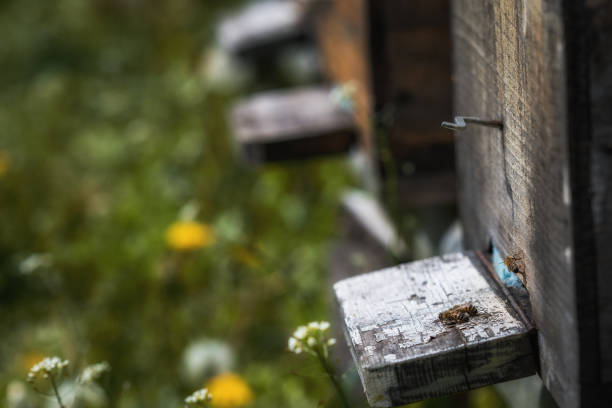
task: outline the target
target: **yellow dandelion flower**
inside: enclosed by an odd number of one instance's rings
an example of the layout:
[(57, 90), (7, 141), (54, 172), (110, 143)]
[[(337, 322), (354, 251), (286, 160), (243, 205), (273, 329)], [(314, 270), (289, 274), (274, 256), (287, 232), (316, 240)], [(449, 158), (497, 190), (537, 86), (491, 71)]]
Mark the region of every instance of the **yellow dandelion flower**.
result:
[(4, 175), (8, 170), (9, 166), (9, 159), (8, 155), (4, 152), (0, 150), (0, 177)]
[(212, 396), (212, 400), (211, 403), (213, 407), (223, 408), (242, 407), (251, 403), (253, 399), (253, 392), (247, 383), (238, 375), (231, 373), (225, 373), (213, 377), (206, 385), (207, 388)]
[(209, 246), (213, 244), (215, 240), (214, 232), (211, 227), (204, 224), (193, 221), (179, 221), (170, 225), (166, 232), (166, 240), (168, 245), (173, 249), (187, 251)]

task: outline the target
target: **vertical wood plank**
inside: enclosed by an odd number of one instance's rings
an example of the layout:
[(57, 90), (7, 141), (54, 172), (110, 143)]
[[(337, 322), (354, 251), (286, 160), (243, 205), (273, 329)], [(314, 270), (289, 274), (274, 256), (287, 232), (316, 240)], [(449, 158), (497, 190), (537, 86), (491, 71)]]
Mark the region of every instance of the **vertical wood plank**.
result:
[(589, 59), (591, 63), (590, 72), (591, 115), (593, 140), (592, 147), (593, 161), (591, 165), (592, 173), (594, 222), (596, 241), (599, 300), (600, 334), (600, 342), (602, 354), (601, 376), (608, 390), (612, 390), (612, 348), (604, 346), (612, 344), (612, 287), (608, 273), (612, 264), (612, 253), (609, 249), (612, 241), (612, 116), (609, 109), (612, 103), (612, 2), (605, 1), (592, 4), (589, 13), (592, 17), (589, 25), (593, 30), (593, 48)]
[(612, 1), (564, 1), (565, 11), (565, 33), (567, 46), (568, 122), (568, 135), (570, 150), (570, 171), (573, 231), (573, 255), (578, 297), (577, 310), (581, 335), (580, 366), (583, 405), (607, 405), (612, 398), (612, 352), (609, 346), (612, 342), (612, 282), (608, 279), (612, 254), (609, 249), (612, 236), (612, 119), (609, 108), (612, 99), (612, 58), (610, 51), (612, 44)]
[(453, 1), (453, 24), (456, 114), (504, 120), (504, 131), (474, 126), (456, 137), (461, 209), (466, 231), (466, 242), (469, 248), (486, 249), (491, 240), (507, 255), (520, 248), (525, 252), (526, 273), (525, 284), (529, 291), (539, 336), (541, 372), (542, 378), (561, 406), (578, 406), (580, 402), (580, 337), (577, 312), (576, 285), (572, 262), (572, 244), (568, 171), (567, 164), (568, 152), (565, 118), (563, 15), (560, 1), (489, 0), (469, 1)]

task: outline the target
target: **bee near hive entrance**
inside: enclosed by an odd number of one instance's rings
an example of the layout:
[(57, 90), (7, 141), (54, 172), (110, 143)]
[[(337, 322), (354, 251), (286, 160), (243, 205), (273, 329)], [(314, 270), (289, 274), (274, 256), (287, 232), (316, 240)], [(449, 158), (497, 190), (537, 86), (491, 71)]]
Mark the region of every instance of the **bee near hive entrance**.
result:
[(506, 256), (504, 259), (504, 263), (508, 270), (518, 275), (522, 275), (523, 281), (526, 279), (525, 270), (524, 252), (522, 250), (518, 250), (518, 251), (511, 255)]
[(475, 316), (479, 313), (477, 309), (472, 303), (467, 304), (457, 305), (443, 312), (439, 313), (438, 318), (444, 325), (453, 326), (459, 323), (463, 323), (468, 321), (471, 317)]

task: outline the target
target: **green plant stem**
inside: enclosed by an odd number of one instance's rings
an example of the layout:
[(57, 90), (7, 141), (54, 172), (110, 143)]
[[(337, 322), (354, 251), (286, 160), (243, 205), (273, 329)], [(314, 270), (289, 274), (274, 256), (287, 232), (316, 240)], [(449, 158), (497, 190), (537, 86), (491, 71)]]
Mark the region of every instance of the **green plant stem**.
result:
[(60, 408), (65, 408), (62, 401), (54, 379), (52, 375), (49, 376), (52, 387)]
[(330, 364), (328, 360), (321, 351), (317, 351), (317, 356), (324, 370), (328, 375), (342, 403), (345, 408), (350, 408), (348, 400), (342, 387), (340, 383), (336, 377), (335, 372), (333, 368)]

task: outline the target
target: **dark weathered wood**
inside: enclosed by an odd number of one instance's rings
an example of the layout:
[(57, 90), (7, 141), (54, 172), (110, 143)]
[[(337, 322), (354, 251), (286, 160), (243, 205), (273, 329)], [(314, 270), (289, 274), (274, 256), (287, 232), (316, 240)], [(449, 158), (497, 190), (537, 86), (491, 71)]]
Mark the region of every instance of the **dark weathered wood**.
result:
[[(380, 170), (384, 182), (390, 171), (397, 171), (397, 176), (402, 182), (405, 175), (401, 170), (404, 164), (414, 164), (416, 158), (428, 156), (428, 166), (417, 166), (420, 174), (415, 177), (408, 175), (405, 185), (417, 185), (427, 198), (420, 202), (429, 202), (438, 197), (435, 186), (421, 181), (431, 177), (422, 174), (434, 168), (435, 177), (454, 172), (453, 136), (439, 127), (440, 118), (451, 115), (451, 94), (449, 16), (449, 0), (333, 0), (317, 15), (317, 39), (321, 46), (327, 73), (336, 82), (354, 81), (357, 85), (355, 112), (361, 135), (361, 142), (372, 161)], [(402, 188), (400, 193), (408, 192), (408, 196), (399, 198), (398, 203), (412, 205), (418, 191)], [(445, 194), (442, 199), (445, 203), (451, 194)]]
[(375, 109), (393, 107), (395, 112), (393, 121), (387, 131), (391, 148), (399, 161), (423, 147), (434, 145), (452, 145), (453, 137), (439, 127), (439, 118), (450, 114), (452, 110), (451, 57), (449, 26), (449, 0), (370, 0), (369, 11), (373, 89), (375, 97)]
[[(333, 286), (345, 320), (348, 343), (355, 360), (370, 404), (374, 407), (387, 407), (470, 389), (493, 383), (529, 375), (535, 372), (535, 354), (530, 337), (531, 325), (519, 316), (507, 301), (507, 297), (491, 276), (489, 271), (474, 253), (459, 253), (410, 263), (347, 279)], [(447, 325), (440, 321), (439, 313), (461, 304), (472, 304), (476, 309), (478, 314), (454, 325)]]
[(595, 32), (593, 52), (590, 56), (591, 68), (591, 117), (593, 141), (591, 146), (593, 155), (592, 168), (592, 197), (597, 254), (597, 286), (599, 291), (600, 341), (602, 356), (601, 375), (608, 388), (612, 390), (612, 348), (604, 345), (612, 345), (612, 289), (608, 273), (612, 264), (612, 253), (609, 249), (612, 241), (612, 116), (609, 109), (612, 103), (612, 2), (602, 2), (590, 11), (593, 19), (591, 26)]
[(307, 35), (307, 27), (304, 6), (296, 1), (265, 1), (254, 3), (235, 13), (224, 18), (217, 28), (217, 40), (221, 48), (233, 54), (244, 56), (251, 56), (263, 51), (268, 54), (267, 50), (278, 48), (284, 45), (304, 40)]
[(452, 204), (456, 202), (457, 192), (457, 182), (455, 174), (450, 171), (443, 171), (441, 172), (425, 172), (422, 174), (416, 174), (412, 176), (406, 176), (399, 178), (397, 186), (397, 195), (399, 203), (402, 208), (419, 207), (446, 204)]
[(393, 109), (394, 117), (390, 127), (387, 131), (393, 153), (400, 158), (417, 150), (423, 145), (452, 143), (452, 136), (440, 129), (439, 118), (451, 114), (451, 87), (450, 66), (449, 13), (448, 0), (411, 1), (403, 0), (335, 0), (319, 18), (317, 32), (328, 73), (335, 80), (341, 82), (352, 80), (358, 83), (357, 114), (367, 147), (374, 147), (374, 117), (384, 109)]
[(565, 1), (565, 31), (566, 43), (569, 160), (572, 212), (573, 265), (576, 282), (578, 326), (580, 333), (580, 356), (581, 404), (585, 406), (608, 406), (612, 398), (612, 297), (612, 282), (609, 273), (612, 257), (610, 246), (612, 231), (612, 120), (609, 107), (612, 102), (612, 1)]
[(334, 104), (329, 95), (329, 87), (313, 87), (311, 88), (301, 88), (288, 91), (274, 91), (257, 94), (237, 104), (232, 113), (231, 123), (237, 143), (246, 153), (249, 159), (256, 162), (284, 160), (347, 152), (356, 140), (356, 127), (352, 115), (344, 111)]
[[(612, 303), (610, 278), (604, 279), (609, 264), (604, 255), (612, 230), (605, 221), (610, 219), (610, 163), (598, 141), (610, 136), (610, 118), (603, 105), (610, 102), (610, 26), (588, 11), (585, 1), (464, 0), (452, 2), (454, 57), (455, 114), (504, 120), (504, 131), (473, 125), (456, 137), (461, 209), (467, 248), (486, 249), (491, 241), (507, 255), (523, 249), (525, 256), (525, 284), (528, 289), (539, 341), (540, 376), (561, 407), (598, 406), (608, 403), (611, 391), (609, 342), (612, 325), (609, 314)], [(609, 13), (609, 2), (590, 2), (595, 8), (604, 6)], [(593, 33), (598, 33), (600, 42), (591, 47)]]

